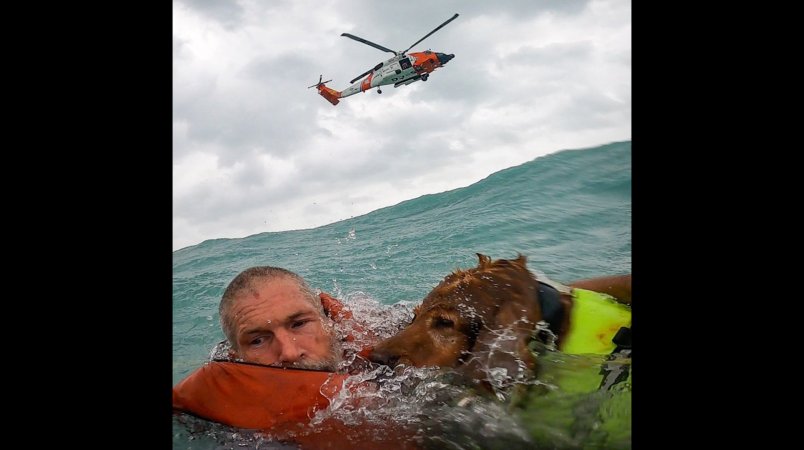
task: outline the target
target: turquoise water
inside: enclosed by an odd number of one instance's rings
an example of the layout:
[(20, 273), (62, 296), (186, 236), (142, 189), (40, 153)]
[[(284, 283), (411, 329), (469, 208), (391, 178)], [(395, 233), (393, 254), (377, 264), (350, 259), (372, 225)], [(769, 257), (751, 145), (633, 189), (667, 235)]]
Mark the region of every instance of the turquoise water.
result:
[[(218, 324), (217, 303), (228, 282), (243, 269), (256, 265), (285, 266), (306, 278), (311, 286), (342, 298), (367, 297), (381, 305), (416, 304), (445, 276), (455, 269), (476, 266), (476, 251), (497, 258), (515, 258), (518, 252), (527, 256), (530, 269), (566, 283), (574, 279), (631, 272), (631, 141), (578, 150), (565, 150), (495, 173), (472, 185), (442, 193), (427, 195), (350, 219), (309, 230), (265, 233), (239, 239), (214, 239), (173, 253), (173, 380), (175, 384), (205, 362), (213, 345), (224, 338)], [(584, 445), (599, 448), (630, 448), (630, 383), (625, 383), (628, 389), (596, 403), (591, 401), (597, 394), (554, 392), (546, 396), (553, 409), (578, 410), (576, 403), (586, 401), (598, 406), (595, 415), (607, 410), (619, 424), (604, 437), (598, 430), (578, 433), (587, 437)], [(174, 448), (219, 448), (229, 446), (219, 433), (190, 433), (186, 424), (174, 423)], [(520, 419), (547, 422), (541, 408), (528, 401), (523, 412), (512, 414)], [(546, 430), (525, 426), (532, 436), (551, 436), (568, 447), (575, 446), (559, 429)], [(558, 355), (579, 366), (579, 372), (599, 370), (600, 361)], [(460, 448), (491, 448), (481, 436), (467, 444), (451, 441)], [(246, 439), (231, 448), (274, 448), (261, 441), (256, 444)], [(579, 424), (569, 416), (556, 420)], [(589, 430), (607, 429), (590, 423)]]

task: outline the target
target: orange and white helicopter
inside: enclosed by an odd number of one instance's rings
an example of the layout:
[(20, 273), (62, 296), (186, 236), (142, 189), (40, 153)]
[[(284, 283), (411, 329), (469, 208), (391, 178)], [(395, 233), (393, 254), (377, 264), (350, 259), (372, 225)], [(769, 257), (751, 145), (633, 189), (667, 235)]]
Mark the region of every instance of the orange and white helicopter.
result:
[[(429, 51), (408, 53), (406, 52), (459, 16), (457, 12), (456, 14), (410, 46), (408, 49), (398, 52), (348, 33), (341, 33), (345, 36), (383, 51), (393, 53), (395, 56), (386, 61), (380, 63), (350, 81), (352, 85), (342, 91), (338, 91), (328, 87), (324, 84), (333, 80), (321, 81), (324, 75), (320, 76), (318, 83), (307, 88), (316, 87), (320, 95), (334, 105), (338, 104), (340, 98), (350, 96), (377, 87), (378, 94), (382, 93), (380, 86), (392, 84), (396, 87), (410, 84), (418, 80), (426, 81), (433, 70), (444, 65), (456, 55)], [(362, 78), (361, 82), (354, 82)]]

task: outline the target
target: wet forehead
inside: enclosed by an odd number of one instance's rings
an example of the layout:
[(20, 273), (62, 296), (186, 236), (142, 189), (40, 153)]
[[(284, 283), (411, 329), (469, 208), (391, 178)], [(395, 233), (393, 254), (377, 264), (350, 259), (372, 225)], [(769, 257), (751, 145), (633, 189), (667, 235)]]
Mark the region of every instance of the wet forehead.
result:
[(488, 311), (490, 305), (485, 305), (483, 299), (487, 297), (486, 291), (491, 287), (505, 284), (510, 285), (505, 278), (499, 277), (497, 273), (489, 271), (477, 271), (471, 270), (457, 272), (447, 277), (425, 298), (420, 307), (420, 312), (436, 311), (457, 312), (462, 315), (473, 315), (477, 313), (484, 313)]
[(239, 293), (238, 297), (244, 297), (263, 298), (278, 295), (288, 296), (289, 295), (296, 297), (302, 297), (302, 293), (296, 281), (289, 277), (281, 277), (273, 278), (258, 278), (253, 280), (246, 289)]
[(442, 292), (433, 292), (425, 298), (421, 304), (416, 308), (416, 312), (418, 315), (430, 313), (448, 313), (463, 310), (463, 300), (453, 292), (448, 293)]
[(306, 310), (315, 309), (297, 284), (294, 279), (282, 278), (256, 280), (248, 287), (237, 295), (234, 307), (236, 314), (249, 312), (257, 310), (279, 314), (290, 311), (295, 312)]

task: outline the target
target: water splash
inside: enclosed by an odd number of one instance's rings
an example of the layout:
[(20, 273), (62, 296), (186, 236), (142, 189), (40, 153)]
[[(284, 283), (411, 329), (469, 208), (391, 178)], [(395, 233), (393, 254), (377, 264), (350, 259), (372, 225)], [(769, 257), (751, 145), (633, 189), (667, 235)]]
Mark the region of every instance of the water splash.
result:
[[(557, 344), (556, 344), (558, 336), (549, 328), (549, 324), (545, 320), (540, 320), (536, 325), (533, 333), (533, 337), (531, 349), (540, 353), (547, 351), (558, 351)], [(542, 351), (537, 351), (540, 347)], [(538, 346), (539, 342), (543, 345)]]
[(339, 245), (340, 244), (350, 241), (354, 241), (356, 238), (356, 232), (355, 228), (351, 228), (343, 239), (337, 238), (336, 241)]
[(226, 339), (217, 343), (211, 350), (208, 357), (208, 361), (219, 360), (224, 360), (229, 359), (231, 348), (231, 346)]

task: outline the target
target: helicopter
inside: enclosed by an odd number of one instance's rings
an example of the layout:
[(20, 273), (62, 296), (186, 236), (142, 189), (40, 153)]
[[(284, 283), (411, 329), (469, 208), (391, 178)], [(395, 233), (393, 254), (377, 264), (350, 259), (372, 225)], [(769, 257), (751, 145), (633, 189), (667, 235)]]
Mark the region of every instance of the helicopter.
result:
[(413, 47), (458, 17), (457, 13), (403, 51), (395, 51), (349, 33), (342, 33), (341, 35), (352, 39), (383, 51), (392, 53), (395, 55), (386, 61), (380, 63), (351, 80), (352, 85), (342, 91), (338, 91), (325, 85), (332, 80), (322, 81), (323, 73), (319, 78), (319, 82), (307, 88), (316, 87), (320, 95), (334, 105), (339, 104), (339, 99), (359, 93), (377, 87), (377, 93), (382, 94), (381, 86), (393, 84), (395, 88), (404, 85), (408, 85), (418, 80), (427, 81), (430, 73), (437, 68), (442, 66), (454, 58), (455, 54), (448, 54), (427, 50), (422, 52), (406, 53)]

